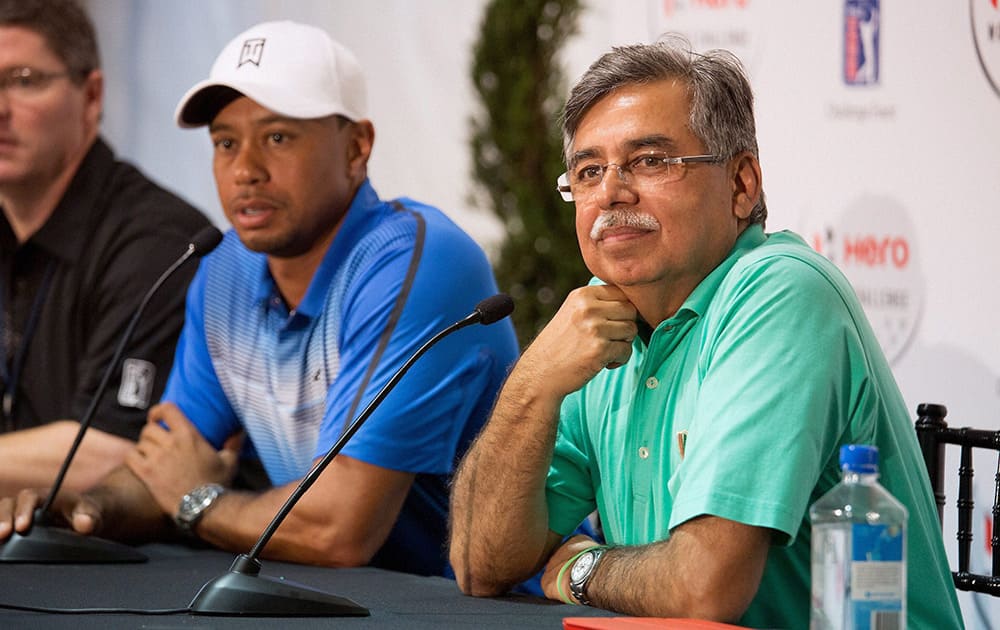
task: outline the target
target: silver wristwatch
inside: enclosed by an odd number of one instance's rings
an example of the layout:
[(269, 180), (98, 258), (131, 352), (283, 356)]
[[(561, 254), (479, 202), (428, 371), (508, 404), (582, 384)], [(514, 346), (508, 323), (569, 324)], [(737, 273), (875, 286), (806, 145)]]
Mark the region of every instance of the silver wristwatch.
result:
[(178, 526), (186, 532), (191, 532), (203, 516), (207, 509), (212, 506), (224, 490), (222, 485), (211, 483), (196, 487), (183, 496), (179, 504), (178, 511), (174, 518)]
[(591, 602), (586, 593), (587, 586), (600, 560), (607, 548), (603, 546), (596, 546), (586, 551), (575, 560), (570, 570), (570, 590), (574, 598), (582, 605), (590, 605)]

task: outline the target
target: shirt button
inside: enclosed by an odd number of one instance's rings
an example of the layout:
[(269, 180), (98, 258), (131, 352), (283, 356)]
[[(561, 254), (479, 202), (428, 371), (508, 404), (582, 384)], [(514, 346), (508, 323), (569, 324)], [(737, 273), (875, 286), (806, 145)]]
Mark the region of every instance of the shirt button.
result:
[(638, 454), (640, 458), (641, 459), (647, 459), (649, 456), (649, 450), (647, 447), (643, 446), (638, 448)]
[(658, 379), (652, 376), (647, 378), (645, 384), (648, 389), (654, 389), (658, 387), (659, 383)]

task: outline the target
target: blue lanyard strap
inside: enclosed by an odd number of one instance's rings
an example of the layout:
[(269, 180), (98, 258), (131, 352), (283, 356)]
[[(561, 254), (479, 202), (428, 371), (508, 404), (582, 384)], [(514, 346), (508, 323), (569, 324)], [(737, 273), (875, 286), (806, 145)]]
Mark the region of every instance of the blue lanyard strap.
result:
[[(10, 342), (11, 335), (4, 331), (4, 360), (0, 362), (0, 367), (5, 384), (2, 399), (2, 412), (5, 430), (10, 431), (16, 429), (13, 413), (16, 401), (17, 389), (20, 377), (27, 355), (27, 351), (37, 326), (40, 315), (50, 288), (56, 266), (54, 258), (48, 262), (44, 276), (34, 300), (19, 345), (8, 370), (7, 357), (11, 355), (7, 346)], [(13, 323), (5, 321), (4, 326)], [(4, 296), (0, 295), (0, 301)]]

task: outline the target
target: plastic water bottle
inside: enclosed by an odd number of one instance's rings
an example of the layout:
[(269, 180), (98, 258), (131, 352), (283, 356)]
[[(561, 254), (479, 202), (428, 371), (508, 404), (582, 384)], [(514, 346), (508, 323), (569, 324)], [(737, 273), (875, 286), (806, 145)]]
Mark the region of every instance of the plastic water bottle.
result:
[(901, 630), (906, 628), (906, 532), (907, 510), (879, 483), (878, 450), (875, 446), (851, 445), (840, 448), (840, 463), (844, 475), (840, 482), (811, 506), (809, 513), (812, 529), (811, 574), (812, 580), (810, 629), (816, 630)]

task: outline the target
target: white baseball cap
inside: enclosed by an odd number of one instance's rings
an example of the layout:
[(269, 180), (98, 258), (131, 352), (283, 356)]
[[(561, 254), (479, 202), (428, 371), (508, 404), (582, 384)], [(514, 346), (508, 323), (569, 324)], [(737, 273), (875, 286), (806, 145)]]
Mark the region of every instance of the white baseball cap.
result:
[(252, 27), (229, 42), (215, 61), (208, 79), (198, 83), (183, 96), (175, 110), (175, 120), (180, 127), (191, 128), (209, 124), (223, 107), (242, 94), (280, 115), (302, 119), (319, 118), (337, 114), (354, 121), (367, 118), (366, 88), (363, 75), (354, 55), (319, 28), (289, 21), (264, 22)]

